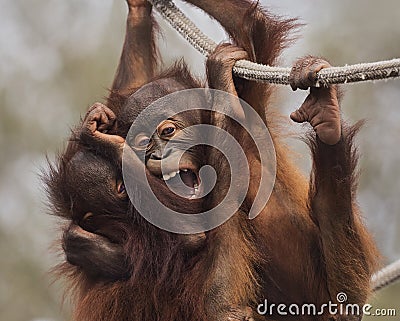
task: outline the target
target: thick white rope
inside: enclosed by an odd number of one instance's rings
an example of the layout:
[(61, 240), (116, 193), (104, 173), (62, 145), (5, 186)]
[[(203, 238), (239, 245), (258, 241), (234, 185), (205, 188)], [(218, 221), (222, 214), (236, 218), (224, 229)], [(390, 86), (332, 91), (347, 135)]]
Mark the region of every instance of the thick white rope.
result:
[(373, 275), (371, 281), (373, 291), (377, 291), (388, 286), (389, 285), (399, 280), (400, 280), (400, 260), (397, 261), (387, 266)]
[[(386, 61), (359, 64), (340, 67), (334, 67), (322, 69), (317, 76), (316, 87), (333, 84), (359, 82), (400, 77), (400, 58)], [(214, 41), (207, 36), (170, 0), (148, 0), (167, 22), (175, 29), (194, 47), (204, 55), (207, 56), (214, 50), (217, 45)], [(285, 85), (289, 85), (289, 77), (291, 68), (273, 67), (255, 63), (244, 60), (239, 60), (234, 66), (233, 71), (236, 76), (246, 79)]]

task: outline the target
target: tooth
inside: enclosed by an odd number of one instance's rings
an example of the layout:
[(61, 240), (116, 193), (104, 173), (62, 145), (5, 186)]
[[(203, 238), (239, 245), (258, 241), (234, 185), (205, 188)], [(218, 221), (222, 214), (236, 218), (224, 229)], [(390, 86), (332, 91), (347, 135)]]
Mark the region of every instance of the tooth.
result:
[(172, 178), (176, 176), (177, 172), (173, 172), (169, 173), (170, 178)]
[(171, 178), (169, 174), (165, 174), (165, 176), (163, 173), (163, 180), (166, 181), (170, 179)]
[(194, 184), (194, 189), (197, 189), (198, 188), (198, 184)]
[(191, 199), (195, 199), (196, 197), (196, 195), (194, 194), (189, 198)]
[(183, 169), (183, 172), (187, 172), (189, 170), (187, 169)]

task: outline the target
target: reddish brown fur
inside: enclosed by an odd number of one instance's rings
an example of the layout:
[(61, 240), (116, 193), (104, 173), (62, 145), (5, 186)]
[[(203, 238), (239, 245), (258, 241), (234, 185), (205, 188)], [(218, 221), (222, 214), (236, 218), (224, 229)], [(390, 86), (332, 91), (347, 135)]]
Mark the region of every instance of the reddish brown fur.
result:
[[(254, 313), (257, 304), (265, 299), (272, 303), (290, 303), (312, 302), (318, 304), (335, 301), (337, 292), (346, 292), (350, 303), (365, 303), (369, 290), (369, 278), (375, 266), (377, 254), (373, 242), (360, 221), (360, 215), (354, 201), (356, 185), (356, 156), (353, 145), (353, 138), (359, 127), (344, 128), (342, 140), (336, 146), (327, 146), (314, 137), (309, 139), (313, 157), (313, 167), (310, 184), (289, 159), (290, 153), (282, 141), (282, 134), (276, 125), (279, 119), (267, 107), (273, 86), (235, 79), (241, 89), (239, 93), (262, 116), (269, 128), (276, 148), (277, 164), (277, 176), (273, 192), (267, 206), (254, 221), (247, 220), (247, 213), (256, 192), (259, 179), (260, 162), (256, 153), (250, 155), (252, 183), (245, 204), (229, 221), (208, 233), (204, 246), (196, 253), (188, 254), (178, 236), (161, 230), (151, 225), (126, 204), (115, 200), (115, 207), (123, 209), (108, 218), (114, 222), (113, 231), (124, 235), (120, 241), (131, 267), (129, 279), (114, 282), (92, 277), (83, 270), (66, 263), (59, 270), (60, 276), (69, 278), (75, 300), (74, 319), (82, 321), (171, 320), (227, 320), (231, 310), (251, 306), (255, 319), (264, 319)], [(252, 61), (272, 65), (286, 44), (287, 35), (294, 25), (294, 20), (280, 20), (263, 11), (256, 5), (246, 0), (190, 0), (189, 2), (201, 8), (220, 21), (236, 43), (247, 51)], [(156, 59), (150, 20), (140, 25), (146, 29), (142, 39), (138, 30), (131, 34), (132, 19), (137, 17), (131, 12), (128, 19), (127, 38), (131, 46), (126, 42), (108, 104), (118, 115), (129, 94), (154, 78)], [(80, 149), (76, 143), (71, 143), (61, 158), (58, 167), (52, 170), (48, 181), (56, 214), (77, 223), (70, 210), (69, 190), (65, 190), (63, 178), (68, 163)], [(194, 83), (183, 68), (175, 68), (175, 74), (185, 74), (177, 80), (189, 89)], [(327, 315), (319, 317), (296, 317), (295, 320), (327, 320)], [(143, 61), (136, 59), (131, 50), (151, 59)], [(104, 235), (114, 234), (102, 223)], [(292, 318), (274, 315), (274, 319), (288, 320)], [(219, 76), (208, 73), (208, 78)], [(138, 70), (146, 71), (138, 74)]]

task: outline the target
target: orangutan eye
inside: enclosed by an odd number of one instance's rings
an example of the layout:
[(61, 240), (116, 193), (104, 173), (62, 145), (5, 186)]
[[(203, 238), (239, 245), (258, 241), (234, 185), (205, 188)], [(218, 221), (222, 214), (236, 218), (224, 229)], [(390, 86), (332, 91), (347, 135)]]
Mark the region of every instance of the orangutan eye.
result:
[(140, 147), (147, 147), (150, 143), (150, 138), (145, 137), (143, 138), (139, 141), (137, 145)]
[(175, 128), (173, 127), (168, 127), (164, 129), (163, 130), (161, 133), (163, 136), (168, 136), (174, 133), (175, 132)]
[(152, 142), (151, 138), (144, 134), (138, 134), (135, 138), (134, 143), (134, 147), (139, 150), (143, 150), (147, 149), (151, 147)]
[(123, 181), (121, 181), (117, 183), (117, 193), (120, 194), (124, 194), (126, 193), (126, 189), (124, 184)]
[(170, 137), (174, 135), (176, 131), (176, 127), (175, 124), (170, 121), (165, 121), (159, 126), (157, 130), (160, 137), (163, 138)]

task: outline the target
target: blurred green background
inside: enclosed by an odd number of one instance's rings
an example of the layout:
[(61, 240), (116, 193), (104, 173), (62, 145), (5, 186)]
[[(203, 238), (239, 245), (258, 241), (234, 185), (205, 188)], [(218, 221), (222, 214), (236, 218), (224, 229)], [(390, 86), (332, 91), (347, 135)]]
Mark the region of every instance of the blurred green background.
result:
[[(107, 94), (106, 88), (110, 85), (118, 60), (124, 36), (126, 8), (124, 1), (98, 0), (0, 0), (0, 203), (0, 320), (15, 321), (63, 321), (69, 319), (68, 301), (61, 309), (62, 283), (52, 284), (47, 271), (60, 259), (50, 250), (51, 242), (59, 237), (57, 221), (46, 212), (46, 200), (38, 174), (46, 164), (46, 154), (52, 160), (65, 143), (71, 128), (90, 105)], [(361, 164), (362, 172), (359, 197), (359, 203), (365, 214), (365, 220), (376, 239), (386, 264), (400, 258), (400, 149), (397, 145), (400, 137), (400, 80), (346, 85), (346, 96), (343, 102), (343, 112), (349, 120), (367, 119), (367, 123), (358, 138), (362, 157)], [(283, 56), (281, 65), (289, 66), (295, 58), (308, 54), (321, 55), (328, 58), (333, 65), (340, 65), (382, 60), (400, 57), (400, 3), (395, 0), (368, 1), (358, 0), (316, 1), (265, 0), (260, 2), (281, 15), (300, 18), (307, 25), (299, 32), (302, 36)], [(174, 58), (184, 56), (196, 74), (201, 75), (204, 71), (204, 59), (165, 23), (160, 21), (164, 36), (160, 41), (160, 51), (167, 66)], [(400, 316), (400, 283), (378, 293), (371, 301), (375, 308), (395, 308)], [(299, 106), (307, 94), (281, 87), (274, 103), (286, 114)], [(222, 31), (199, 11), (182, 7), (205, 32), (217, 41), (227, 40)], [(292, 138), (289, 142), (302, 155), (300, 159), (302, 166), (309, 168), (308, 150)], [(288, 129), (301, 133), (302, 127), (288, 122)], [(369, 317), (365, 320), (399, 320), (399, 316), (392, 318)]]

